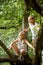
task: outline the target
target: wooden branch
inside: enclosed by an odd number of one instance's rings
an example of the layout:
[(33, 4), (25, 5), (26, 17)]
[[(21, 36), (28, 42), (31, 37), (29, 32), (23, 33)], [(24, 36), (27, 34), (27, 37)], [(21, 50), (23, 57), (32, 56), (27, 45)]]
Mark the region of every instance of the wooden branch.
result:
[(4, 43), (0, 40), (0, 45), (6, 52), (9, 56), (10, 58), (14, 59), (14, 56), (12, 54), (7, 48)]
[(40, 7), (36, 1), (37, 0), (31, 0), (32, 2), (31, 7), (37, 12), (41, 15), (43, 16), (42, 10), (43, 11), (41, 7)]
[(37, 12), (41, 15), (43, 16), (43, 8), (42, 8), (37, 4), (36, 0), (25, 0), (25, 3), (29, 6), (31, 7)]
[(18, 27), (14, 26), (0, 26), (0, 29), (7, 29), (14, 28), (18, 29)]
[(3, 62), (16, 62), (18, 60), (14, 59), (14, 60), (11, 58), (0, 58), (0, 63)]
[(9, 58), (5, 57), (7, 58), (4, 57), (2, 58), (0, 58), (0, 63), (3, 62), (10, 62), (14, 63), (15, 62), (16, 64), (17, 58), (17, 57), (14, 59), (7, 57)]

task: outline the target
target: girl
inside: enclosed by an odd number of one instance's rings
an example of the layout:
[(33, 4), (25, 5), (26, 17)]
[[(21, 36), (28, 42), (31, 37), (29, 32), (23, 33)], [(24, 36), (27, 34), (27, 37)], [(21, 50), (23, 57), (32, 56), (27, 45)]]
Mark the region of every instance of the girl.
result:
[[(27, 45), (33, 49), (34, 49), (32, 45), (26, 40), (25, 36), (25, 32), (21, 31), (19, 34), (17, 39), (13, 41), (10, 45), (10, 50), (13, 49), (14, 49), (14, 50), (17, 56), (18, 55), (21, 54), (19, 53), (23, 54), (27, 53)], [(17, 42), (17, 46), (16, 44)]]
[(35, 18), (33, 16), (29, 16), (28, 18), (29, 28), (23, 30), (26, 32), (30, 29), (32, 34), (32, 43), (35, 48), (36, 46), (36, 42), (38, 37), (38, 33), (40, 28), (40, 25), (35, 22)]

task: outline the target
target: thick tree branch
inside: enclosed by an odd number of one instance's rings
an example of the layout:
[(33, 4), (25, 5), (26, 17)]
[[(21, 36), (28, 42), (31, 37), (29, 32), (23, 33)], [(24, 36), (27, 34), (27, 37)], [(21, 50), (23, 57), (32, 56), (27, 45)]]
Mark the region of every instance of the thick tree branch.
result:
[(0, 58), (0, 63), (3, 62), (16, 62), (15, 58), (14, 60), (11, 58)]
[(6, 52), (9, 56), (9, 57), (14, 59), (14, 57), (4, 44), (0, 39), (0, 45)]
[(25, 3), (29, 5), (28, 6), (32, 7), (33, 9), (41, 15), (43, 16), (43, 8), (38, 5), (36, 1), (37, 0), (25, 0)]
[(7, 57), (9, 58), (5, 57), (7, 58), (4, 57), (2, 58), (0, 58), (0, 63), (3, 62), (14, 62), (12, 63), (16, 62), (15, 63), (17, 62), (17, 57), (13, 60), (14, 59)]

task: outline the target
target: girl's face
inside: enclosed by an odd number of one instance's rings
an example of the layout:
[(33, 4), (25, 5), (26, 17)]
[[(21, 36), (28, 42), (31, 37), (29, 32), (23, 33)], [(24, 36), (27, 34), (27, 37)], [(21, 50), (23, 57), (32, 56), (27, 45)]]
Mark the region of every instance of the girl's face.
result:
[(24, 39), (24, 35), (20, 34), (19, 37), (22, 41)]
[(33, 17), (29, 19), (29, 21), (31, 24), (35, 24), (35, 19)]

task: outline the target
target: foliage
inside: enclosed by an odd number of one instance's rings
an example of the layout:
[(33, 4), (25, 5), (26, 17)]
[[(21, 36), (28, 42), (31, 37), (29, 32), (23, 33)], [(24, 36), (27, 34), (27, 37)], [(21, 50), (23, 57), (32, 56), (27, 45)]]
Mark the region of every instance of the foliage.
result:
[[(24, 10), (24, 1), (22, 0), (22, 2), (19, 0), (8, 0), (10, 1), (6, 0), (0, 0), (0, 27), (11, 27), (15, 26), (17, 28), (5, 29), (7, 30), (3, 29), (5, 30), (1, 29), (3, 30), (0, 29), (0, 39), (4, 42), (7, 47), (9, 47), (9, 45), (12, 41), (13, 40), (17, 37), (18, 33), (22, 27), (22, 18)], [(7, 55), (4, 50), (0, 47), (0, 57)]]
[[(23, 10), (24, 6), (24, 4), (23, 0), (22, 1), (22, 2), (18, 0), (8, 0), (10, 1), (7, 0), (3, 2), (2, 3), (0, 6), (0, 26), (10, 26), (8, 25), (13, 26), (17, 26), (17, 27), (21, 25), (22, 17), (24, 8)], [(3, 24), (2, 25), (2, 23), (3, 23)]]
[[(0, 29), (0, 40), (2, 40), (7, 47), (8, 49), (10, 44), (14, 39), (18, 38), (17, 37), (19, 32), (22, 28), (22, 20), (24, 13), (25, 9), (25, 5), (24, 0), (20, 1), (22, 0), (0, 0), (0, 27), (5, 27), (3, 26), (8, 27), (12, 26), (11, 27), (15, 26), (17, 28), (5, 29)], [(40, 23), (40, 15), (35, 11), (31, 8), (30, 11), (30, 15), (36, 16), (35, 17), (36, 22)], [(0, 47), (0, 57), (2, 57), (7, 55), (5, 51)], [(29, 37), (29, 42), (31, 42), (31, 35), (30, 31), (28, 35)], [(40, 0), (39, 3), (42, 7), (43, 4), (43, 0)], [(32, 52), (31, 51), (33, 50), (29, 50), (30, 57), (32, 57)], [(43, 20), (43, 18), (41, 16), (42, 20)], [(7, 64), (5, 62), (5, 64), (5, 65)], [(2, 64), (1, 63), (1, 65), (2, 65)], [(3, 64), (3, 65), (4, 65), (4, 64)]]

